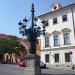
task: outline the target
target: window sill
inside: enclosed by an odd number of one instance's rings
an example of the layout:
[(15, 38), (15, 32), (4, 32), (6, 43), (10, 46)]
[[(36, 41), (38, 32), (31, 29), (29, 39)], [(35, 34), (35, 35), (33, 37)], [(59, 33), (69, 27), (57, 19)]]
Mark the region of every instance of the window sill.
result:
[(71, 45), (71, 43), (66, 43), (68, 44), (62, 44), (65, 45)]
[(65, 62), (65, 64), (71, 64), (72, 62), (70, 60), (69, 62)]
[(54, 47), (59, 46), (61, 45), (54, 45)]
[(58, 63), (60, 62), (56, 62), (54, 63)]
[(57, 25), (59, 23), (53, 23), (53, 25)]
[(48, 48), (52, 46), (50, 46), (46, 46), (43, 48)]
[(62, 21), (62, 23), (69, 22), (66, 20), (64, 21)]

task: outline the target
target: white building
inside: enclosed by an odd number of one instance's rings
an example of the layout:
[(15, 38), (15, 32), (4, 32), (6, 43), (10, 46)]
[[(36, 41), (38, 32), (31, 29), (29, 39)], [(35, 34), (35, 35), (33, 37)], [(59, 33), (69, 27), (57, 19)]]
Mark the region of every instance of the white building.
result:
[(52, 7), (52, 11), (42, 15), (38, 16), (39, 20), (41, 21), (45, 20), (47, 21), (48, 19), (48, 24), (46, 28), (46, 34), (45, 36), (41, 35), (41, 61), (43, 61), (49, 68), (52, 64), (54, 66), (65, 65), (69, 66), (70, 65), (75, 65), (75, 4), (72, 4), (65, 7), (62, 7), (58, 4), (53, 4)]

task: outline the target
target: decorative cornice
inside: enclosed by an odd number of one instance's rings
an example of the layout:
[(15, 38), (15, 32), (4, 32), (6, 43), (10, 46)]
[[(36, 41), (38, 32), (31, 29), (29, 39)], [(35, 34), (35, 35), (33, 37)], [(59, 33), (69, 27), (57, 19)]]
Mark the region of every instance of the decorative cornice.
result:
[(64, 47), (56, 48), (44, 49), (40, 50), (43, 52), (44, 51), (50, 51), (61, 50), (71, 49), (75, 49), (75, 46), (67, 46), (69, 47)]
[(51, 34), (47, 32), (46, 31), (45, 36), (50, 36)]
[[(45, 32), (45, 36), (50, 36), (51, 34), (47, 32)], [(43, 32), (41, 32), (41, 35), (43, 35)]]
[(69, 32), (70, 32), (72, 31), (68, 28), (65, 28), (61, 30), (62, 33)]
[(50, 34), (55, 35), (62, 33), (59, 31), (55, 31), (57, 30), (54, 31)]

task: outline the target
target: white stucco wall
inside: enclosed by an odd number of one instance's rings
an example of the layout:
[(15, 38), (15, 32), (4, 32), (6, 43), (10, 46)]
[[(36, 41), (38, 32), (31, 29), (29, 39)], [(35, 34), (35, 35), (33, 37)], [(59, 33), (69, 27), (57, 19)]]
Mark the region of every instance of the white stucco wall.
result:
[[(46, 32), (50, 33), (49, 38), (50, 36), (50, 43), (49, 41), (50, 45), (50, 46), (46, 48), (45, 47), (45, 39), (42, 34), (40, 37), (41, 41), (41, 62), (42, 60), (45, 64), (45, 55), (45, 54), (49, 54), (50, 56), (49, 55), (50, 59), (49, 57), (50, 62), (48, 63), (46, 63), (47, 64), (51, 65), (62, 64), (69, 64), (67, 63), (65, 63), (65, 58), (64, 54), (67, 52), (73, 51), (72, 52), (72, 62), (70, 62), (70, 64), (75, 64), (75, 49), (73, 48), (74, 49), (69, 48), (71, 49), (64, 49), (60, 50), (60, 49), (57, 50), (53, 48), (57, 48), (70, 47), (75, 46), (75, 34), (74, 30), (75, 24), (75, 5), (71, 6), (70, 6), (66, 8), (61, 9), (57, 11), (43, 15), (44, 16), (39, 17), (40, 22), (40, 24), (43, 19), (46, 20), (48, 20), (49, 26), (46, 27)], [(64, 43), (62, 29), (65, 29), (63, 28), (67, 28), (71, 30), (70, 33), (70, 40), (71, 44), (69, 45), (64, 45)], [(58, 46), (54, 47), (54, 43), (53, 40), (54, 42), (52, 32), (55, 32), (53, 31), (58, 31), (61, 33), (59, 34), (60, 40), (60, 46)], [(54, 61), (54, 57), (52, 56), (56, 53), (59, 53), (59, 60), (60, 62), (59, 63), (55, 63)], [(63, 15), (67, 15), (67, 21), (66, 22), (62, 22), (62, 17)], [(53, 24), (53, 18), (57, 18), (58, 23), (54, 25)], [(74, 18), (74, 23), (73, 20), (73, 16)]]
[[(64, 65), (71, 64), (75, 64), (75, 49), (68, 49), (64, 50), (59, 50), (55, 51), (57, 50), (53, 51), (47, 51), (41, 52), (41, 61), (42, 61), (48, 65), (48, 66), (53, 65), (62, 65), (66, 64)], [(70, 53), (68, 52), (72, 51), (72, 54), (71, 57), (72, 55), (71, 62), (65, 62), (65, 53)], [(55, 53), (59, 53), (59, 63), (55, 63), (54, 58), (54, 54), (57, 54)], [(45, 54), (49, 54), (49, 63), (46, 63), (45, 60)]]
[[(63, 46), (64, 46), (63, 43), (64, 42), (63, 39), (63, 33), (61, 31), (63, 30), (61, 29), (67, 28), (71, 30), (70, 35), (71, 46), (72, 44), (74, 47), (75, 43), (74, 40), (75, 42), (74, 33), (74, 29), (73, 24), (72, 15), (71, 8), (69, 8), (69, 9), (61, 11), (62, 12), (58, 12), (54, 14), (49, 15), (46, 17), (45, 15), (45, 19), (48, 20), (49, 24), (48, 28), (47, 26), (46, 28), (46, 32), (50, 33), (51, 35), (50, 36), (50, 46), (53, 47), (53, 35), (51, 33), (54, 31), (57, 31), (61, 32), (60, 36), (59, 34), (60, 40), (60, 45)], [(62, 22), (62, 15), (66, 15), (67, 13), (67, 17), (68, 21), (64, 22)], [(53, 18), (56, 18), (57, 16), (58, 23), (54, 25), (53, 24)], [(41, 37), (41, 38), (43, 42), (44, 45), (44, 37)], [(75, 13), (74, 11), (73, 13)], [(74, 8), (74, 10), (75, 10), (75, 9)], [(44, 20), (44, 17), (43, 18)], [(72, 36), (72, 37), (71, 38), (71, 36)], [(43, 45), (42, 44), (42, 46), (43, 46)], [(42, 48), (42, 47), (41, 46), (41, 48)]]

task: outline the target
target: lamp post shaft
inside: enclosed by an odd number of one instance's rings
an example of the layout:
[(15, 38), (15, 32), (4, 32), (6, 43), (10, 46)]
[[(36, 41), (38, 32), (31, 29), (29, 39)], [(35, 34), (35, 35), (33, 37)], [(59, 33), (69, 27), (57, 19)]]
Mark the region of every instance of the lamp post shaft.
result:
[(31, 27), (32, 31), (30, 37), (31, 35), (30, 42), (30, 53), (32, 54), (36, 54), (36, 42), (37, 38), (34, 30), (35, 29), (34, 26), (34, 12), (35, 12), (34, 8), (34, 4), (32, 4), (32, 11), (31, 9), (32, 15), (32, 22)]
[(35, 12), (34, 8), (34, 4), (32, 4), (32, 11), (31, 9), (32, 15), (32, 28), (34, 32), (34, 12)]

